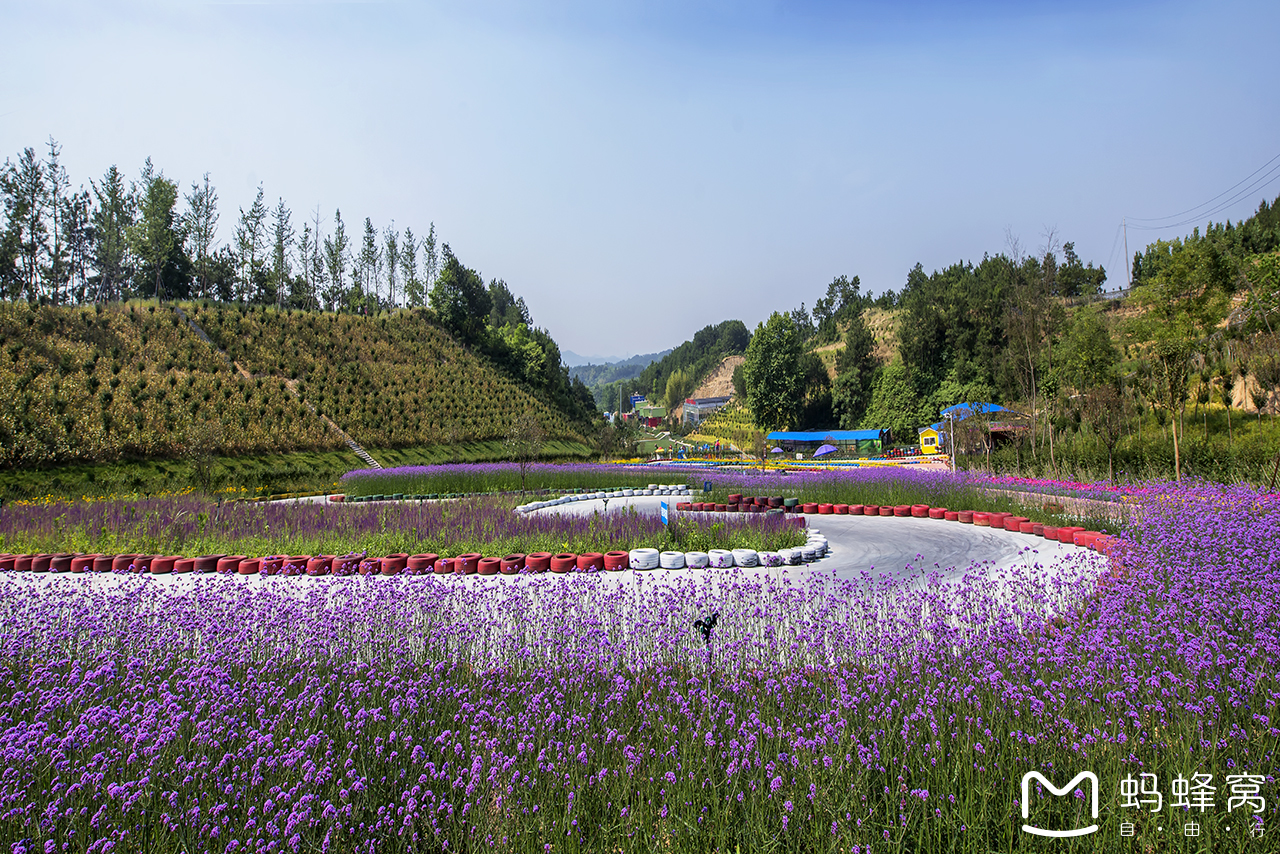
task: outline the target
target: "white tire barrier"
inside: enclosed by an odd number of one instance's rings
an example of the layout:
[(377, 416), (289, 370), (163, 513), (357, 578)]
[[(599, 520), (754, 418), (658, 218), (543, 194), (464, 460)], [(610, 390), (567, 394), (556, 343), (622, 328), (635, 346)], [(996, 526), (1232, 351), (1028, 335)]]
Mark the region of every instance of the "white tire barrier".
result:
[(815, 547), (811, 545), (805, 545), (802, 550), (804, 563), (812, 562), (817, 559), (817, 551)]
[(649, 570), (656, 569), (660, 565), (659, 560), (659, 554), (658, 550), (650, 548), (640, 548), (629, 551), (629, 561), (631, 569), (638, 570)]
[(785, 557), (788, 565), (801, 565), (803, 562), (803, 553), (802, 549), (796, 548), (791, 549), (785, 549), (780, 553)]
[(775, 567), (783, 565), (785, 562), (780, 553), (769, 551), (758, 552), (759, 561), (761, 565), (767, 567)]
[(685, 564), (688, 568), (695, 569), (703, 569), (707, 567), (709, 563), (709, 557), (707, 553), (696, 551), (693, 551), (684, 553)]
[(741, 567), (753, 567), (758, 565), (758, 554), (755, 550), (749, 549), (734, 549), (732, 553), (735, 563)]
[(660, 554), (659, 558), (661, 567), (664, 569), (672, 570), (685, 568), (686, 564), (684, 552), (675, 551), (665, 551)]
[(709, 566), (715, 568), (726, 568), (734, 566), (735, 562), (733, 553), (729, 551), (720, 549), (712, 549), (708, 551), (709, 562)]

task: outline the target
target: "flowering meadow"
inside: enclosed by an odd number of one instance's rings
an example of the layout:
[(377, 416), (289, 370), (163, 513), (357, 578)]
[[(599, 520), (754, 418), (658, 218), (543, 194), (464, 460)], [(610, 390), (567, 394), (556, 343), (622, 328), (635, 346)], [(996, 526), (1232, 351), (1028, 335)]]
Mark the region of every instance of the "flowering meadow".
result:
[(134, 501), (120, 500), (13, 506), (0, 508), (0, 551), (18, 553), (63, 552), (114, 554), (138, 553), (197, 556), (203, 554), (299, 555), (344, 554), (363, 551), (373, 555), (430, 552), (446, 555), (473, 553), (496, 556), (541, 551), (582, 553), (644, 547), (685, 551), (742, 548), (773, 550), (801, 545), (806, 540), (801, 519), (757, 516), (716, 519), (699, 514), (684, 514), (665, 528), (658, 517), (614, 509), (605, 515), (567, 516), (513, 513), (510, 500), (477, 498), (441, 502), (344, 505), (239, 502), (219, 504), (193, 495)]
[[(457, 494), (495, 492), (517, 492), (522, 490), (521, 467), (518, 463), (489, 463), (404, 466), (380, 469), (361, 469), (348, 472), (339, 483), (340, 489), (349, 495), (398, 494)], [(530, 463), (525, 466), (523, 490), (568, 491), (579, 488), (599, 489), (644, 487), (653, 482), (686, 483), (686, 473), (635, 466), (578, 463), (568, 464)]]
[[(975, 566), (960, 583), (905, 586), (871, 575), (849, 582), (807, 568), (779, 576), (727, 571), (682, 575), (524, 577), (513, 585), (449, 576), (241, 580), (212, 576), (185, 587), (137, 577), (0, 575), (0, 851), (624, 851), (1069, 852), (1269, 852), (1280, 829), (1276, 781), (1280, 656), (1280, 504), (1243, 488), (1153, 486), (1143, 497), (1141, 520), (1123, 533), (1101, 578), (1091, 553), (1080, 549), (1052, 572), (1034, 562), (997, 574)], [(1033, 785), (1024, 820), (1020, 781), (1033, 769), (1060, 786), (1085, 769), (1097, 775), (1100, 813), (1093, 819), (1084, 790), (1060, 799)], [(1100, 827), (1077, 839), (1035, 840), (1020, 828), (1029, 821), (1041, 827)], [(1196, 806), (1178, 806), (1178, 779), (1196, 781)]]

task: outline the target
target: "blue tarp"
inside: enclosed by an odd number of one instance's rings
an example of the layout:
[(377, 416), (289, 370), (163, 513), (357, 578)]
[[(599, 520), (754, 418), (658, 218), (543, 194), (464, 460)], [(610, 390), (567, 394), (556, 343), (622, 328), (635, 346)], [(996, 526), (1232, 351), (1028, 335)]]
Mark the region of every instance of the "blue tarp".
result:
[(796, 442), (824, 442), (841, 441), (845, 442), (873, 440), (881, 439), (882, 430), (835, 430), (823, 432), (808, 432), (776, 431), (768, 434), (767, 439), (771, 442), (789, 441)]

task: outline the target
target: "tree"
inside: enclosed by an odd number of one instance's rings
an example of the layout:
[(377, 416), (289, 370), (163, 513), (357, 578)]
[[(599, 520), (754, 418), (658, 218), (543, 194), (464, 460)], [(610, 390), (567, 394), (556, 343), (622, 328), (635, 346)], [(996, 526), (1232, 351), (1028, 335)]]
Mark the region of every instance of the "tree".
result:
[(664, 402), (669, 418), (674, 418), (675, 411), (694, 390), (693, 378), (681, 370), (677, 370), (668, 376), (664, 398)]
[(262, 257), (266, 231), (266, 220), (268, 213), (263, 200), (264, 196), (263, 189), (260, 185), (253, 203), (248, 211), (240, 208), (240, 217), (236, 232), (236, 245), (240, 268), (238, 298), (242, 300), (249, 300), (258, 295), (263, 277), (262, 272)]
[(383, 232), (383, 256), (385, 260), (386, 277), (388, 288), (388, 303), (391, 308), (397, 307), (396, 292), (397, 282), (400, 270), (400, 245), (398, 232), (394, 227), (394, 221), (391, 226)]
[(425, 290), (431, 290), (439, 273), (439, 255), (437, 245), (437, 239), (433, 221), (429, 228), (429, 232), (422, 244), (424, 256), (423, 260), (424, 264), (423, 279)]
[(1085, 418), (1108, 452), (1108, 479), (1114, 484), (1114, 452), (1123, 432), (1124, 420), (1124, 398), (1119, 388), (1111, 381), (1092, 389), (1086, 394), (1083, 412)]
[(418, 244), (415, 236), (411, 228), (406, 228), (403, 237), (399, 253), (399, 258), (401, 270), (401, 282), (404, 293), (405, 304), (410, 307), (417, 307), (423, 305), (425, 296), (423, 284), (419, 277), (418, 268)]
[(162, 172), (156, 172), (148, 157), (142, 172), (139, 190), (138, 219), (127, 232), (130, 250), (141, 261), (139, 290), (163, 300), (187, 295), (179, 280), (183, 273), (182, 237), (176, 228), (177, 220), (174, 209), (178, 198), (177, 184), (165, 177)]
[(871, 385), (877, 363), (873, 355), (874, 339), (866, 325), (861, 310), (852, 315), (845, 337), (844, 348), (837, 357), (836, 365), (837, 375), (832, 387), (832, 399), (833, 411), (843, 429), (853, 429), (861, 420), (870, 402)]
[(747, 348), (743, 371), (747, 394), (747, 407), (756, 423), (767, 431), (782, 429), (790, 425), (795, 417), (802, 394), (800, 364), (801, 346), (793, 319), (790, 315), (774, 312), (766, 323), (759, 324)]
[(108, 301), (122, 298), (125, 287), (131, 276), (129, 264), (127, 234), (133, 223), (132, 204), (124, 185), (123, 177), (115, 165), (111, 165), (100, 183), (91, 185), (97, 204), (92, 216), (92, 264), (97, 274), (92, 281), (97, 301)]
[(353, 287), (349, 303), (353, 309), (370, 305), (377, 306), (379, 302), (379, 286), (382, 257), (377, 234), (370, 219), (366, 217), (361, 249), (356, 259), (353, 276)]
[(345, 294), (346, 284), (347, 256), (349, 243), (339, 209), (335, 213), (335, 224), (333, 236), (324, 238), (324, 251), (328, 285), (324, 292), (325, 306), (331, 310), (338, 308)]
[(40, 294), (40, 265), (47, 248), (48, 235), (44, 216), (47, 194), (44, 164), (36, 157), (34, 149), (27, 147), (14, 165), (6, 160), (5, 177), (6, 215), (6, 230), (17, 258), (16, 291), (11, 298), (23, 297), (32, 302), (38, 301)]
[(277, 205), (272, 213), (273, 219), (272, 262), (267, 292), (264, 301), (276, 303), (277, 308), (283, 307), (288, 288), (288, 283), (291, 277), (290, 262), (290, 250), (296, 236), (291, 220), (291, 212), (280, 197)]
[(1096, 310), (1084, 309), (1076, 313), (1067, 332), (1059, 341), (1057, 363), (1060, 377), (1072, 388), (1080, 392), (1103, 385), (1109, 382), (1119, 360), (1119, 355), (1111, 339), (1110, 332), (1103, 324)]
[(484, 333), (491, 306), (491, 298), (480, 275), (474, 270), (463, 266), (446, 243), (443, 247), (443, 262), (441, 271), (430, 293), (430, 303), (441, 325), (448, 330), (463, 344), (472, 345), (479, 343)]
[(211, 278), (213, 262), (213, 247), (218, 223), (217, 196), (206, 171), (201, 184), (192, 183), (190, 193), (185, 196), (187, 211), (183, 218), (184, 231), (187, 242), (187, 253), (192, 262), (195, 284), (195, 295), (207, 299), (211, 294)]
[(871, 400), (862, 420), (861, 427), (866, 429), (890, 430), (896, 442), (916, 437), (918, 427), (930, 419), (930, 415), (921, 402), (909, 377), (907, 369), (901, 360), (896, 360), (876, 370), (871, 390)]
[(853, 316), (862, 313), (862, 301), (860, 293), (860, 279), (856, 275), (851, 279), (843, 275), (833, 280), (828, 286), (826, 295), (815, 303), (813, 311), (813, 318), (817, 326), (818, 341), (823, 344), (834, 342), (838, 338), (840, 324), (848, 322)]
[(536, 414), (531, 410), (526, 410), (523, 414), (516, 416), (509, 424), (504, 443), (510, 458), (518, 463), (521, 477), (521, 490), (522, 496), (526, 489), (526, 473), (529, 465), (540, 456), (545, 440), (545, 431)]
[(70, 264), (67, 227), (70, 180), (60, 160), (61, 148), (50, 135), (47, 143), (49, 153), (45, 165), (46, 187), (46, 208), (49, 214), (50, 238), (46, 248), (47, 260), (43, 268), (44, 288), (54, 305), (67, 301), (68, 297), (67, 290), (70, 278)]

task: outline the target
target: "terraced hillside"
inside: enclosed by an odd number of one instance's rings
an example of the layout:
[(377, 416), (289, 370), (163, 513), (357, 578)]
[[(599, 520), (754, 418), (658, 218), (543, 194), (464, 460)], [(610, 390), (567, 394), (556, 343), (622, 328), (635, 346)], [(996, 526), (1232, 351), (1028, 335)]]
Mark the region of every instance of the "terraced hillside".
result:
[(74, 461), (105, 461), (131, 457), (173, 457), (191, 453), (244, 454), (280, 450), (314, 450), (341, 447), (344, 442), (291, 394), (281, 378), (244, 378), (169, 308), (138, 304), (66, 308), (38, 307), (20, 303), (0, 303), (0, 400), (0, 466), (25, 466)]
[(360, 444), (375, 448), (400, 448), (492, 440), (504, 437), (513, 416), (533, 412), (549, 438), (580, 439), (565, 417), (471, 354), (418, 313), (372, 318), (328, 313), (185, 306), (186, 314), (203, 328), (214, 344), (206, 343), (170, 305), (138, 303), (72, 307), (36, 307), (22, 302), (0, 304), (0, 467), (8, 468), (128, 459), (222, 456), (345, 449), (345, 439), (317, 413), (327, 416)]
[(456, 344), (448, 334), (428, 321), (426, 313), (406, 311), (376, 318), (320, 312), (280, 312), (265, 308), (195, 307), (190, 314), (216, 344), (249, 373), (295, 381), (298, 393), (362, 445), (384, 449), (503, 438), (513, 419), (529, 411), (537, 416), (547, 437), (578, 437), (564, 416)]

